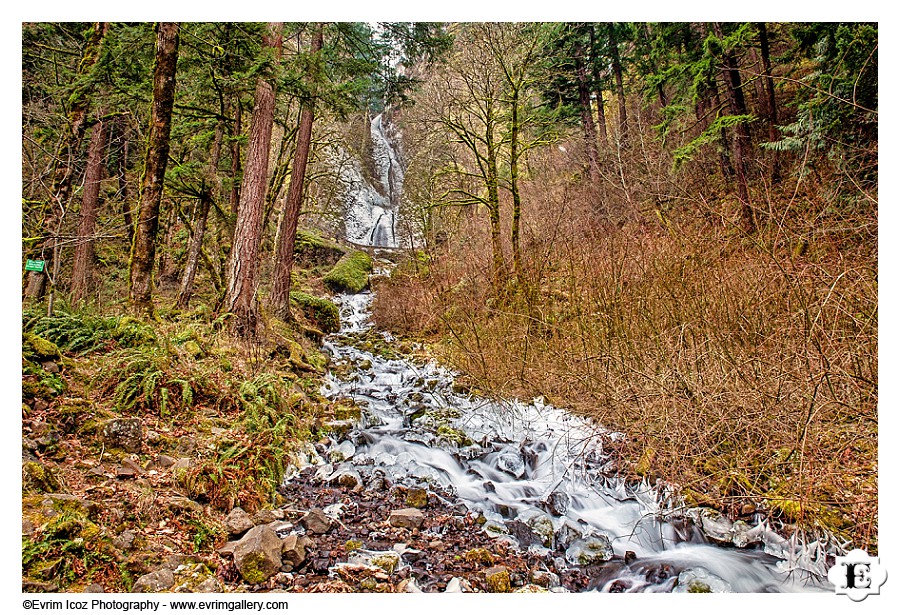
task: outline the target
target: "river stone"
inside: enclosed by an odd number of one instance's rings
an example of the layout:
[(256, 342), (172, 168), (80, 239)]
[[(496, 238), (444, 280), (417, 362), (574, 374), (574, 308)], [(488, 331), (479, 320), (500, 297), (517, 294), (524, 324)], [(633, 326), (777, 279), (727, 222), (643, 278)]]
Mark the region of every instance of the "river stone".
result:
[(380, 568), (389, 574), (393, 574), (400, 564), (401, 560), (400, 554), (394, 551), (372, 551), (359, 549), (351, 553), (348, 559), (348, 563), (360, 565), (372, 566)]
[(495, 593), (508, 593), (511, 589), (510, 575), (508, 569), (503, 566), (494, 566), (484, 571), (486, 585), (489, 591)]
[(571, 564), (585, 566), (600, 563), (611, 560), (614, 554), (609, 538), (602, 534), (589, 533), (581, 539), (575, 541), (568, 547), (565, 554), (567, 561)]
[(312, 533), (317, 534), (324, 534), (330, 531), (333, 525), (333, 521), (321, 509), (313, 508), (300, 520), (305, 528)]
[(552, 520), (548, 517), (542, 514), (538, 514), (530, 518), (526, 522), (529, 527), (540, 538), (544, 547), (551, 547), (554, 536), (554, 528)]
[(570, 504), (570, 498), (568, 494), (561, 492), (553, 492), (541, 501), (542, 508), (551, 514), (557, 516), (561, 516), (565, 515)]
[(672, 593), (730, 593), (734, 591), (729, 583), (702, 567), (696, 567), (685, 570), (680, 573), (675, 587)]
[(141, 576), (134, 584), (132, 588), (132, 593), (152, 593), (164, 591), (169, 589), (174, 585), (175, 581), (174, 575), (172, 571), (164, 568)]
[(732, 543), (734, 536), (733, 523), (721, 514), (714, 510), (700, 509), (695, 517), (699, 520), (700, 527), (704, 535), (715, 542), (723, 544), (728, 544)]
[(448, 583), (444, 593), (472, 593), (473, 591), (471, 584), (466, 579), (458, 577), (453, 577)]
[(252, 584), (260, 584), (278, 572), (282, 565), (282, 541), (268, 526), (256, 526), (247, 532), (235, 547), (234, 554), (235, 565), (245, 581)]
[(413, 508), (421, 509), (426, 507), (428, 503), (428, 492), (424, 489), (415, 487), (408, 490), (405, 499), (405, 503), (409, 506)]
[(255, 524), (246, 511), (240, 507), (235, 507), (229, 512), (224, 521), (225, 528), (231, 535), (240, 535), (252, 528)]
[(424, 514), (420, 510), (413, 508), (406, 508), (397, 510), (391, 511), (388, 521), (391, 526), (408, 528), (413, 529), (421, 527), (425, 518)]
[(306, 560), (307, 554), (307, 549), (314, 548), (314, 542), (309, 538), (305, 536), (302, 537), (295, 534), (290, 534), (282, 539), (282, 563), (288, 565), (293, 569), (297, 568)]
[(353, 443), (348, 440), (345, 440), (338, 446), (330, 451), (329, 456), (332, 463), (340, 463), (340, 462), (352, 459), (356, 452), (356, 448)]
[(732, 528), (733, 534), (732, 543), (739, 548), (744, 548), (752, 544), (760, 542), (760, 538), (758, 532), (754, 532), (754, 529), (748, 524), (743, 521), (739, 520), (734, 523)]
[(142, 446), (142, 429), (140, 419), (134, 418), (116, 418), (106, 422), (103, 429), (103, 441), (106, 446), (110, 448), (119, 448), (131, 453), (140, 453)]
[(281, 510), (265, 509), (258, 510), (253, 516), (252, 519), (254, 525), (259, 525), (270, 524), (276, 521), (284, 520), (284, 514)]
[(538, 535), (525, 523), (517, 519), (506, 523), (509, 534), (517, 540), (521, 548), (525, 549), (533, 544), (538, 544), (542, 543), (542, 538)]
[(520, 455), (513, 453), (504, 453), (499, 455), (496, 462), (498, 469), (517, 478), (522, 478), (525, 473), (525, 465)]
[(531, 572), (530, 578), (531, 582), (542, 587), (549, 588), (560, 586), (560, 580), (558, 575), (548, 571), (536, 570)]

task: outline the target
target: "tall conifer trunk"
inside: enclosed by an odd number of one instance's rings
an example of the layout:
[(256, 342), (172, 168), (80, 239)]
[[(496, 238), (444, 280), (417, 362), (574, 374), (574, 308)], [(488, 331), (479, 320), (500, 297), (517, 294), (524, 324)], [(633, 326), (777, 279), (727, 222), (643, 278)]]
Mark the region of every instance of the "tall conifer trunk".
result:
[[(282, 319), (290, 318), (290, 296), (291, 272), (294, 262), (294, 246), (299, 216), (303, 200), (305, 177), (311, 145), (315, 100), (313, 99), (301, 112), (297, 146), (291, 172), (290, 185), (277, 235), (274, 274), (272, 293), (270, 298), (274, 315)], [(310, 45), (310, 53), (314, 56), (322, 49), (324, 24), (319, 23)], [(317, 77), (312, 73), (309, 77), (311, 82)]]
[(140, 192), (140, 202), (131, 253), (130, 282), (130, 300), (134, 310), (152, 314), (152, 275), (156, 238), (159, 225), (159, 213), (170, 143), (170, 133), (175, 94), (175, 83), (179, 38), (179, 24), (162, 22), (157, 27), (156, 63), (154, 71), (153, 98), (147, 150)]
[[(247, 338), (256, 337), (258, 322), (258, 310), (256, 304), (256, 293), (258, 285), (259, 253), (266, 193), (269, 158), (275, 103), (275, 91), (273, 85), (261, 76), (257, 82), (255, 104), (251, 120), (249, 140), (244, 176), (241, 188), (235, 231), (226, 271), (226, 309), (234, 315), (233, 330), (239, 336)], [(263, 39), (264, 46), (272, 49), (276, 59), (280, 59), (282, 43), (282, 22), (269, 23)]]
[(96, 224), (100, 185), (103, 178), (103, 155), (106, 145), (106, 123), (101, 119), (96, 122), (93, 128), (88, 153), (78, 230), (78, 240), (75, 248), (72, 279), (72, 301), (79, 302), (86, 298), (91, 282), (95, 257), (93, 236)]

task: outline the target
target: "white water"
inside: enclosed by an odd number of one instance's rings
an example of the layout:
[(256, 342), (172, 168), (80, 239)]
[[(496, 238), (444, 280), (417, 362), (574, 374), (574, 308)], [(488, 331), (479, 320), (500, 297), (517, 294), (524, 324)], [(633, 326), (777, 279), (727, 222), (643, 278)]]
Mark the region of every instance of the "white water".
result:
[(332, 159), (345, 161), (339, 165), (339, 181), (341, 185), (341, 198), (344, 206), (346, 235), (347, 240), (355, 244), (387, 248), (398, 248), (397, 230), (397, 218), (403, 182), (403, 170), (396, 144), (398, 137), (385, 127), (382, 113), (371, 119), (370, 132), (373, 149), (373, 160), (380, 187), (373, 186), (365, 177), (359, 161), (348, 157), (344, 150), (333, 152)]
[[(353, 471), (364, 479), (383, 475), (394, 484), (442, 486), (468, 508), (481, 513), (487, 518), (484, 528), (488, 535), (519, 543), (505, 532), (512, 521), (531, 528), (538, 540), (528, 548), (550, 556), (551, 550), (539, 544), (541, 540), (566, 552), (566, 561), (557, 561), (557, 567), (578, 564), (578, 557), (607, 537), (616, 557), (632, 551), (638, 559), (598, 583), (598, 589), (609, 589), (614, 581), (632, 591), (683, 591), (690, 579), (698, 579), (716, 591), (759, 592), (784, 591), (828, 591), (825, 546), (819, 543), (803, 544), (782, 538), (763, 523), (734, 527), (742, 542), (756, 545), (742, 550), (708, 543), (690, 517), (698, 513), (697, 509), (684, 516), (659, 504), (660, 494), (646, 485), (628, 486), (611, 476), (603, 451), (603, 438), (621, 437), (544, 402), (497, 402), (453, 391), (453, 374), (432, 362), (418, 365), (403, 359), (390, 360), (342, 343), (333, 336), (324, 344), (337, 366), (347, 362), (353, 369), (345, 380), (329, 374), (322, 393), (330, 398), (351, 397), (365, 409), (357, 429), (347, 434), (353, 445), (343, 443), (349, 459), (325, 472)], [(341, 296), (343, 333), (366, 331), (370, 293)], [(653, 578), (662, 565), (668, 567), (666, 578)], [(459, 445), (454, 434), (463, 434), (472, 442)], [(732, 523), (719, 519), (719, 523), (731, 532)]]

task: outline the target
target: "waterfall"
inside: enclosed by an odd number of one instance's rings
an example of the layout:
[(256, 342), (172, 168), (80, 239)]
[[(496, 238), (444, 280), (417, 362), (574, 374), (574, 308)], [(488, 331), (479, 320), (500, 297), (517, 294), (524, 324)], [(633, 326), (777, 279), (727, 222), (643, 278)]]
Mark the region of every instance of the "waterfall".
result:
[[(376, 185), (366, 179), (359, 160), (352, 159), (340, 165), (339, 178), (342, 190), (341, 196), (345, 210), (346, 239), (354, 243), (373, 247), (394, 248), (399, 246), (396, 227), (403, 182), (403, 169), (400, 154), (398, 150), (399, 136), (381, 112), (370, 120), (370, 133), (372, 144), (372, 160), (377, 180)], [(347, 159), (346, 151), (341, 157)]]

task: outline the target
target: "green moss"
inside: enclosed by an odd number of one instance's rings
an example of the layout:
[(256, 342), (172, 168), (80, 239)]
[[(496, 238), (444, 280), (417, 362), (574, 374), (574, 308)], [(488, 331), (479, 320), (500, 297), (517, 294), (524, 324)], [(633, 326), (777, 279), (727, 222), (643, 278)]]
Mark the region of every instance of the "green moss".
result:
[(31, 493), (50, 492), (59, 492), (62, 488), (61, 482), (54, 471), (38, 462), (29, 461), (22, 464), (22, 484), (23, 492)]
[(642, 453), (635, 467), (635, 472), (642, 477), (650, 478), (652, 474), (653, 465), (656, 455), (655, 449), (651, 447), (646, 447)]
[(336, 305), (331, 301), (302, 292), (291, 292), (291, 300), (296, 303), (299, 309), (325, 333), (333, 333), (339, 331), (340, 327), (340, 320), (339, 311)]
[(359, 293), (368, 286), (368, 275), (372, 270), (372, 259), (367, 253), (360, 251), (355, 251), (342, 257), (330, 272), (323, 279), (324, 284), (330, 289), (335, 292)]
[(251, 553), (243, 560), (240, 572), (243, 579), (249, 583), (254, 584), (258, 584), (263, 582), (268, 579), (270, 575), (261, 570), (260, 566), (268, 561), (262, 554)]
[(690, 582), (687, 589), (687, 593), (713, 593), (709, 585), (701, 581), (693, 580), (695, 581)]
[(43, 361), (57, 359), (61, 356), (58, 346), (54, 343), (34, 334), (28, 333), (23, 333), (23, 355), (32, 360)]
[(345, 548), (348, 552), (361, 549), (363, 545), (362, 541), (355, 539), (348, 539), (345, 544)]
[(461, 431), (445, 424), (439, 426), (437, 430), (437, 434), (450, 442), (456, 443), (460, 447), (472, 445), (472, 441)]
[(476, 563), (490, 566), (495, 563), (495, 558), (487, 549), (481, 548), (472, 548), (463, 555), (464, 560), (469, 563)]
[(295, 252), (298, 262), (308, 265), (316, 266), (323, 265), (331, 265), (338, 261), (347, 251), (344, 247), (334, 242), (324, 238), (309, 230), (300, 230), (295, 241)]

